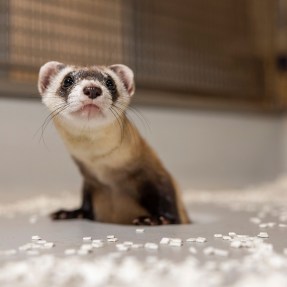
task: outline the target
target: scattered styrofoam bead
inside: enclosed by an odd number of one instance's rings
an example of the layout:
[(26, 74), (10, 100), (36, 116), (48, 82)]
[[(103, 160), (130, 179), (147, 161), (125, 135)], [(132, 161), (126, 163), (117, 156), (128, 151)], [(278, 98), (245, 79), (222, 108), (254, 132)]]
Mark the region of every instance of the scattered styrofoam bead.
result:
[(29, 219), (30, 224), (35, 224), (37, 222), (38, 218), (38, 216), (34, 215), (35, 216), (31, 216)]
[(203, 249), (203, 253), (206, 255), (213, 255), (215, 250), (215, 248), (213, 247), (205, 247), (207, 248)]
[(92, 250), (84, 249), (79, 249), (77, 252), (78, 255), (86, 255), (92, 252), (90, 251)]
[(83, 236), (83, 241), (91, 241), (92, 239), (92, 237), (88, 236), (84, 237)]
[(41, 237), (37, 235), (34, 235), (30, 238), (34, 241), (37, 240), (35, 241), (41, 240)]
[(80, 248), (82, 250), (89, 250), (87, 251), (92, 250), (93, 246), (92, 244), (82, 244)]
[(47, 242), (44, 244), (44, 248), (48, 248), (49, 249), (54, 247), (56, 245), (52, 242)]
[(224, 236), (221, 234), (214, 234), (214, 237), (217, 238), (222, 238)]
[(127, 246), (132, 246), (133, 244), (133, 242), (131, 241), (124, 241), (123, 244)]
[(160, 240), (160, 244), (168, 244), (170, 242), (170, 238), (164, 237)]
[(267, 228), (268, 226), (268, 224), (266, 223), (263, 223), (259, 224), (259, 227), (262, 228)]
[(196, 254), (197, 252), (196, 248), (192, 246), (190, 247), (189, 248), (189, 252), (193, 254)]
[(144, 247), (147, 249), (153, 250), (157, 250), (159, 248), (158, 244), (149, 242), (148, 242), (146, 243), (145, 243)]
[(250, 236), (247, 235), (237, 234), (237, 237), (241, 239), (247, 238)]
[(254, 223), (255, 224), (260, 224), (261, 223), (261, 219), (257, 217), (252, 217), (251, 219), (250, 217), (250, 222)]
[(232, 240), (231, 236), (223, 236), (222, 239), (225, 240)]
[(284, 224), (280, 223), (279, 222), (278, 227), (283, 228), (287, 227), (287, 224)]
[(261, 238), (268, 238), (269, 236), (267, 232), (260, 232), (257, 236)]
[(242, 242), (239, 240), (235, 240), (231, 242), (230, 246), (234, 248), (238, 248), (242, 247)]
[(110, 242), (117, 242), (118, 240), (119, 239), (115, 237), (113, 238), (108, 238), (107, 241)]
[(272, 228), (273, 227), (277, 224), (274, 222), (269, 222), (268, 221), (267, 226)]
[(106, 238), (109, 239), (115, 238), (115, 235), (107, 235)]
[(74, 249), (67, 249), (64, 251), (65, 255), (75, 255), (76, 254), (76, 250)]
[(234, 237), (236, 236), (236, 233), (234, 232), (229, 232), (229, 234), (228, 232), (229, 236)]
[(227, 250), (219, 249), (214, 249), (214, 253), (215, 255), (225, 257), (229, 255), (229, 252)]
[(20, 251), (26, 251), (32, 248), (32, 244), (30, 243), (26, 243), (28, 244), (23, 245), (18, 248)]
[(92, 243), (96, 244), (105, 242), (101, 239), (96, 239), (91, 241), (93, 242)]
[(287, 255), (287, 248), (284, 248), (283, 250), (283, 254), (286, 255)]
[(144, 233), (145, 230), (142, 228), (138, 228), (137, 230), (136, 228), (136, 233)]
[(94, 240), (91, 244), (92, 247), (95, 248), (100, 248), (104, 246), (104, 243), (100, 241), (96, 241), (95, 243)]
[(197, 237), (196, 240), (197, 243), (203, 243), (207, 242), (207, 239), (203, 237)]
[(185, 242), (196, 242), (196, 238), (189, 238), (185, 240), (187, 241)]
[(116, 244), (116, 248), (120, 251), (128, 251), (130, 248), (131, 247), (123, 244)]
[(37, 244), (44, 244), (48, 241), (41, 239), (39, 240), (37, 240)]
[(177, 247), (181, 247), (183, 244), (182, 240), (178, 240), (170, 239), (169, 244), (168, 242), (169, 246)]

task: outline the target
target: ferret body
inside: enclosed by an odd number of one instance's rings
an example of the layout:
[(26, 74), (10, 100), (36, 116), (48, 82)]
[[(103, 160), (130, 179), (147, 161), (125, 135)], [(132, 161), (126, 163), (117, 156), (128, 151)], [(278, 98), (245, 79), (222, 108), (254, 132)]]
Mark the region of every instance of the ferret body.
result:
[(51, 112), (56, 127), (73, 159), (78, 166), (83, 178), (83, 198), (81, 208), (71, 211), (61, 210), (52, 214), (52, 218), (60, 219), (84, 218), (107, 223), (151, 225), (188, 223), (189, 221), (178, 190), (172, 177), (166, 170), (156, 155), (126, 116), (126, 111), (135, 89), (134, 84), (133, 73), (128, 67), (123, 65), (82, 67), (68, 66), (58, 62), (49, 62), (40, 68), (38, 86), (43, 102)]

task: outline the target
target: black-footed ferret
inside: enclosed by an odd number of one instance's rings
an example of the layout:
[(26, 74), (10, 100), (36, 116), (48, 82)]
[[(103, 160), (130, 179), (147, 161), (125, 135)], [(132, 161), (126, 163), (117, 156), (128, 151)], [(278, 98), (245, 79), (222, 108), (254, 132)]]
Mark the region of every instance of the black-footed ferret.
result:
[(54, 123), (73, 159), (78, 166), (83, 178), (83, 200), (80, 208), (72, 211), (61, 210), (52, 214), (52, 219), (61, 219), (84, 218), (109, 223), (148, 225), (175, 224), (190, 223), (183, 205), (180, 194), (172, 178), (153, 151), (140, 135), (138, 131), (126, 117), (126, 111), (135, 90), (133, 70), (124, 65), (118, 64), (107, 67), (103, 66), (79, 67), (67, 65), (57, 62), (49, 62), (41, 67), (39, 74), (38, 87), (43, 102), (52, 113)]

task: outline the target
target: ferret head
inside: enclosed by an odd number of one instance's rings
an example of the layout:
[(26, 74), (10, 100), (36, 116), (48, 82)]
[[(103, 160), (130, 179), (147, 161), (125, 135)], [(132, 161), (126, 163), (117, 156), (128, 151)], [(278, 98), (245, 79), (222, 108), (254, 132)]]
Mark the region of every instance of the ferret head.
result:
[(48, 107), (52, 115), (74, 125), (100, 125), (114, 121), (124, 113), (130, 101), (135, 89), (133, 71), (125, 65), (118, 64), (107, 67), (102, 66), (80, 67), (71, 66), (56, 62), (49, 62), (42, 66), (39, 73), (38, 88), (41, 95), (43, 103)]

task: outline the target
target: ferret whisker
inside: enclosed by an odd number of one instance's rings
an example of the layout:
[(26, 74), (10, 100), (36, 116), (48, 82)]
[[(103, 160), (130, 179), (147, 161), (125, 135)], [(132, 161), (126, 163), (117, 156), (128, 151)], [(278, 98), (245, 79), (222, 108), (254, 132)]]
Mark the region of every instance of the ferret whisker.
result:
[(121, 116), (120, 116), (118, 112), (112, 107), (114, 107), (113, 104), (110, 108), (110, 110), (114, 116), (119, 126), (121, 134), (121, 137), (120, 144), (122, 144), (124, 137), (124, 127)]
[(44, 134), (46, 130), (47, 127), (52, 120), (67, 108), (71, 105), (66, 103), (61, 103), (63, 104), (58, 105), (46, 118), (44, 122), (40, 128), (41, 130), (41, 135), (39, 141), (42, 139), (46, 147), (47, 147), (46, 142), (45, 144)]
[[(135, 131), (132, 129), (130, 125), (125, 125), (126, 130), (125, 128), (124, 131), (124, 132), (128, 132), (129, 139), (132, 141), (133, 140), (136, 138), (135, 135)], [(126, 115), (125, 110), (119, 107), (115, 104), (113, 104), (114, 109), (119, 111), (119, 113)], [(125, 120), (126, 122), (126, 118), (125, 116)], [(132, 122), (132, 120), (129, 121)]]
[[(119, 105), (121, 105), (122, 108), (132, 112), (140, 121), (146, 130), (148, 130), (148, 132), (152, 132), (151, 131), (150, 125), (148, 121), (144, 116), (137, 108), (129, 106), (127, 106), (120, 101), (118, 101)], [(129, 119), (130, 120), (133, 122), (133, 121), (130, 116)]]

